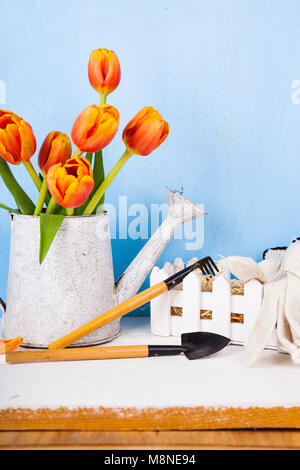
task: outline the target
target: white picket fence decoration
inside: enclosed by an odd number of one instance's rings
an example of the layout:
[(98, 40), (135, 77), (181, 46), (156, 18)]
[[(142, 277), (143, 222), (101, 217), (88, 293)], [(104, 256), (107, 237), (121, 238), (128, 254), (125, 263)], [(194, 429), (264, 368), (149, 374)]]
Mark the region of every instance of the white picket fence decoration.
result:
[[(151, 318), (151, 334), (161, 336), (180, 336), (183, 332), (204, 331), (217, 333), (231, 338), (231, 343), (241, 345), (247, 340), (260, 309), (262, 299), (263, 285), (257, 280), (251, 280), (244, 284), (244, 295), (232, 294), (230, 282), (226, 276), (221, 274), (214, 278), (212, 292), (201, 291), (201, 275), (196, 271), (189, 274), (183, 281), (183, 290), (174, 289), (166, 292), (150, 302)], [(150, 276), (150, 285), (153, 285), (165, 279), (183, 267), (179, 265), (166, 263), (161, 270), (155, 265)], [(266, 348), (278, 349), (275, 331)], [(243, 315), (243, 323), (231, 322), (231, 313)], [(212, 319), (205, 319), (200, 317), (200, 310), (207, 311), (212, 311)], [(171, 315), (171, 307), (181, 307), (183, 315)]]

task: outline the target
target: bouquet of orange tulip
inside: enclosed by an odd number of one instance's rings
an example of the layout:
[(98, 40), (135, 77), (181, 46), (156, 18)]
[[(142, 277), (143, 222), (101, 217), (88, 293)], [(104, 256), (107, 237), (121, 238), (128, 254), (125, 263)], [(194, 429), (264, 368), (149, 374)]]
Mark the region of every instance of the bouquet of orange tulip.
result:
[[(38, 162), (41, 172), (37, 173), (30, 160), (36, 150), (36, 140), (31, 126), (23, 119), (14, 113), (6, 110), (0, 110), (0, 163), (0, 175), (15, 201), (18, 209), (14, 209), (0, 203), (0, 207), (10, 211), (40, 217), (40, 264), (43, 261), (65, 216), (88, 216), (103, 210), (105, 192), (112, 181), (129, 158), (133, 155), (148, 155), (164, 141), (169, 133), (169, 125), (154, 108), (148, 106), (142, 109), (127, 125), (123, 131), (123, 140), (126, 147), (124, 153), (105, 178), (104, 171), (102, 149), (108, 146), (117, 133), (119, 125), (119, 113), (116, 108), (106, 103), (108, 95), (118, 87), (121, 76), (120, 64), (116, 54), (106, 49), (97, 49), (91, 53), (88, 66), (88, 75), (91, 86), (100, 94), (100, 105), (93, 104), (84, 109), (76, 119), (72, 128), (71, 137), (76, 147), (73, 155), (71, 141), (67, 135), (58, 131), (52, 131), (46, 137), (39, 151)], [(24, 164), (39, 192), (36, 205), (20, 186), (12, 174), (8, 163), (13, 165)]]

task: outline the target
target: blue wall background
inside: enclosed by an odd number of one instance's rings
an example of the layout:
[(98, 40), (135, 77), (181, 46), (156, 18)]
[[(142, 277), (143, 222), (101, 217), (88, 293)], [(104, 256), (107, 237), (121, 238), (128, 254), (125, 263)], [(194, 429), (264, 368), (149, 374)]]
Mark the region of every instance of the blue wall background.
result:
[[(119, 195), (128, 195), (128, 203), (143, 202), (148, 205), (165, 201), (165, 185), (183, 191), (184, 196), (198, 203), (204, 203), (209, 214), (205, 220), (205, 243), (201, 252), (184, 252), (185, 240), (172, 240), (158, 264), (179, 255), (186, 259), (207, 254), (240, 255), (250, 256), (258, 260), (265, 247), (289, 243), (291, 238), (300, 234), (299, 212), (300, 152), (300, 107), (292, 103), (292, 83), (300, 77), (300, 3), (296, 0), (50, 0), (0, 0), (1, 41), (0, 50), (0, 78), (6, 85), (6, 107), (24, 117), (33, 127), (39, 145), (50, 130), (60, 130), (69, 134), (75, 117), (87, 104), (98, 103), (98, 96), (88, 83), (87, 64), (90, 52), (97, 47), (112, 49), (118, 54), (122, 69), (122, 78), (119, 88), (109, 97), (109, 102), (118, 108), (121, 116), (120, 129), (114, 141), (105, 151), (105, 166), (108, 171), (123, 151), (122, 128), (141, 107), (151, 105), (158, 109), (170, 125), (170, 137), (149, 158), (133, 157), (107, 192), (106, 201), (117, 205)], [(0, 211), (0, 295), (5, 298), (9, 253), (10, 232), (7, 213)], [(146, 240), (114, 240), (112, 244), (117, 278)], [(33, 199), (37, 197), (36, 191), (23, 167), (14, 167), (15, 175)], [(0, 202), (13, 204), (4, 186), (0, 181)]]

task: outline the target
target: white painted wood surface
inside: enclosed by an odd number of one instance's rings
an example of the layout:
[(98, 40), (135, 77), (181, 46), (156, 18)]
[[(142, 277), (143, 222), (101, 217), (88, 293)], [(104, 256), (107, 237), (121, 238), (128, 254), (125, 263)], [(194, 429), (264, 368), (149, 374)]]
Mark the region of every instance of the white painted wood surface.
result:
[[(231, 345), (211, 357), (190, 361), (184, 356), (112, 360), (0, 365), (0, 408), (27, 408), (31, 409), (46, 408), (55, 409), (62, 406), (71, 409), (98, 407), (118, 408), (122, 413), (122, 408), (133, 407), (138, 409), (150, 407), (162, 408), (171, 406), (236, 407), (248, 408), (258, 406), (270, 407), (275, 406), (300, 406), (300, 380), (299, 367), (292, 365), (289, 355), (267, 350), (263, 352), (255, 368), (247, 368), (243, 363), (243, 348)], [(155, 337), (150, 333), (150, 317), (124, 317), (121, 322), (122, 332), (120, 337), (109, 343), (109, 345), (151, 344), (179, 344), (179, 337)]]

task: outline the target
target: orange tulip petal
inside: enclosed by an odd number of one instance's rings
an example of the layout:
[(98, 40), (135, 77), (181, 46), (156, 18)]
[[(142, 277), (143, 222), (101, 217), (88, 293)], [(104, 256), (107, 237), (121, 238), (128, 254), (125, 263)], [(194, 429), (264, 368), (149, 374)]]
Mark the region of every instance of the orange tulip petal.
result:
[(118, 129), (118, 126), (115, 125), (115, 120), (109, 119), (105, 122), (104, 122), (95, 130), (94, 134), (89, 137), (84, 144), (84, 148), (86, 152), (93, 152), (93, 148), (99, 147), (102, 149), (106, 147), (112, 141), (115, 136)]
[[(78, 165), (78, 161), (76, 167), (77, 177), (80, 179), (86, 175), (88, 175), (92, 177), (93, 179), (93, 174), (90, 163), (88, 161), (86, 158), (80, 158), (80, 161)], [(71, 162), (76, 159), (72, 159), (66, 164), (66, 168), (68, 173), (70, 172), (69, 167), (70, 169), (70, 162)]]
[(109, 144), (114, 137), (118, 129), (119, 123), (119, 112), (113, 106), (107, 105), (90, 105), (80, 113), (80, 114), (76, 119), (73, 126), (71, 134), (73, 140), (76, 145), (81, 151), (92, 152), (97, 152)]
[(58, 165), (53, 165), (49, 170), (47, 174), (47, 180), (48, 188), (52, 197), (53, 197), (55, 201), (59, 204), (63, 201), (64, 194), (62, 188), (60, 189), (57, 185), (57, 181), (60, 173), (62, 173), (62, 179), (65, 174), (65, 170), (63, 168), (62, 169), (60, 164), (56, 164)]
[(169, 133), (169, 125), (165, 120), (164, 122), (164, 126), (162, 134), (157, 145), (157, 146), (161, 145), (162, 142), (168, 137)]
[(39, 165), (42, 170), (46, 173), (49, 171), (50, 167), (56, 164), (60, 163), (65, 164), (67, 160), (71, 157), (72, 148), (71, 143), (67, 135), (63, 133), (55, 131), (49, 134), (44, 141), (39, 154)]
[(101, 55), (98, 50), (96, 50), (91, 53), (88, 68), (88, 72), (89, 80), (92, 86), (100, 93), (103, 88), (104, 84), (104, 80), (102, 70), (102, 65), (101, 63), (102, 59)]
[(20, 134), (19, 136), (18, 126), (14, 123), (6, 125), (7, 142), (8, 148), (11, 154), (15, 155), (15, 160), (17, 161), (19, 157), (21, 149)]
[[(65, 193), (64, 179), (65, 179), (67, 175), (66, 172), (65, 168), (63, 167), (59, 164), (59, 166), (56, 171), (54, 177), (54, 190), (57, 190), (59, 194), (62, 199), (63, 200)], [(53, 195), (54, 199), (55, 197), (55, 192)], [(51, 167), (49, 171), (50, 171), (52, 167)], [(54, 168), (56, 166), (55, 164)]]
[(71, 184), (66, 191), (64, 202), (64, 207), (69, 208), (74, 208), (78, 207), (84, 203), (92, 191), (94, 184), (93, 178), (87, 175), (80, 180), (76, 183)]
[(21, 142), (21, 152), (20, 156), (23, 161), (29, 161), (33, 154), (35, 153), (36, 149), (36, 141), (30, 125), (24, 121), (22, 120), (20, 124), (19, 131)]
[(96, 105), (89, 106), (81, 112), (75, 121), (72, 129), (71, 136), (73, 140), (77, 147), (81, 149), (81, 147), (85, 142), (87, 138), (87, 134), (94, 125), (98, 115)]
[(163, 127), (163, 122), (159, 121), (155, 121), (157, 122), (144, 123), (136, 129), (135, 133), (131, 136), (128, 148), (132, 149), (141, 155), (147, 155), (153, 151), (156, 147), (158, 143), (162, 133)]
[(52, 131), (47, 135), (42, 144), (40, 148), (38, 159), (38, 163), (40, 168), (44, 171), (44, 167), (47, 161), (48, 157), (51, 147), (51, 143), (55, 135), (56, 131)]
[(0, 136), (1, 150), (0, 155), (6, 160), (10, 163), (15, 164), (20, 164), (21, 162), (20, 155), (20, 151), (18, 131), (17, 132), (17, 138), (16, 133), (15, 124), (8, 124), (5, 130), (0, 128)]
[(64, 179), (62, 180), (60, 184), (61, 184), (63, 188), (64, 198), (70, 186), (74, 184), (77, 184), (77, 180), (76, 176), (70, 175), (66, 175)]

